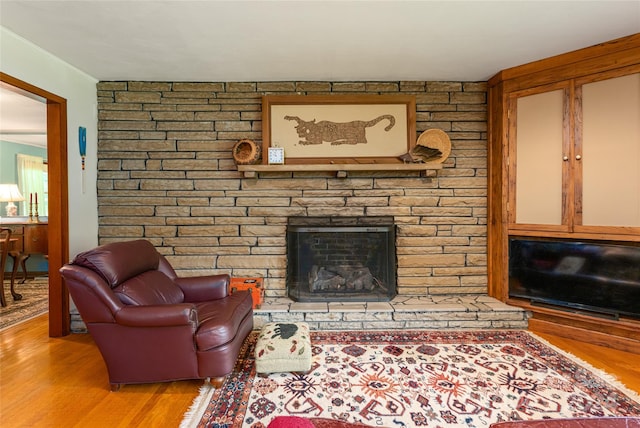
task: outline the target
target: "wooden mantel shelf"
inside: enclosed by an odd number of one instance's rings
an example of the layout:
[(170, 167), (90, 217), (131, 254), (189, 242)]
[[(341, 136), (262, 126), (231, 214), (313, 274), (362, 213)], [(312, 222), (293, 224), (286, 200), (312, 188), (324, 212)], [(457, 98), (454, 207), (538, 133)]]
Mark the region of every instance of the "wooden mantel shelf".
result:
[(443, 168), (442, 163), (414, 163), (406, 164), (402, 163), (392, 164), (297, 164), (273, 165), (238, 165), (238, 171), (243, 172), (245, 178), (254, 178), (259, 173), (292, 172), (307, 172), (311, 171), (330, 172), (336, 172), (337, 178), (346, 178), (349, 171), (417, 171), (438, 170)]

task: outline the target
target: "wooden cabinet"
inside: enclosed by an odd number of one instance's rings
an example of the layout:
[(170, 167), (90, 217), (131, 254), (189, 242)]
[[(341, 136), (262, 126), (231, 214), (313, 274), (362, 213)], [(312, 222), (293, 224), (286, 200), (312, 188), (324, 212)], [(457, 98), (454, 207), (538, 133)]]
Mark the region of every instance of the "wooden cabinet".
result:
[(640, 228), (640, 65), (598, 75), (566, 80), (553, 85), (512, 92), (508, 97), (509, 128), (506, 148), (508, 159), (509, 231), (534, 230), (590, 234), (639, 235)]
[(25, 253), (30, 253), (48, 254), (48, 224), (44, 223), (22, 223), (20, 224), (2, 223), (2, 227), (6, 227), (12, 230), (12, 237), (17, 239), (13, 246), (13, 249)]
[(16, 239), (13, 244), (11, 249), (20, 253), (19, 261), (22, 267), (25, 279), (27, 275), (26, 268), (26, 260), (33, 254), (48, 255), (48, 223), (7, 223), (3, 222), (1, 225), (12, 230), (12, 238)]
[(592, 316), (533, 306), (526, 301), (508, 298), (509, 238), (521, 237), (627, 242), (640, 243), (640, 33), (599, 45), (502, 71), (490, 80), (488, 86), (489, 123), (488, 270), (490, 295), (510, 303), (525, 307), (534, 313), (529, 324), (550, 332), (640, 352), (640, 321), (634, 319), (602, 320)]

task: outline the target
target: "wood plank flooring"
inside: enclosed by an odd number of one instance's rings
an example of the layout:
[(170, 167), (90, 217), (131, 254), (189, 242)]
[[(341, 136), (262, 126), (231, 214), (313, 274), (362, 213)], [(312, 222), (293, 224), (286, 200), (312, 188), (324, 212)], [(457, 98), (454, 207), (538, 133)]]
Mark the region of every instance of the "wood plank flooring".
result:
[[(191, 381), (138, 385), (126, 385), (118, 392), (110, 392), (105, 366), (89, 334), (76, 334), (60, 338), (49, 338), (47, 314), (0, 332), (0, 427), (117, 427), (148, 426), (177, 427), (196, 396), (203, 381)], [(542, 338), (615, 376), (630, 388), (640, 393), (640, 356), (624, 352), (545, 334), (538, 334)]]

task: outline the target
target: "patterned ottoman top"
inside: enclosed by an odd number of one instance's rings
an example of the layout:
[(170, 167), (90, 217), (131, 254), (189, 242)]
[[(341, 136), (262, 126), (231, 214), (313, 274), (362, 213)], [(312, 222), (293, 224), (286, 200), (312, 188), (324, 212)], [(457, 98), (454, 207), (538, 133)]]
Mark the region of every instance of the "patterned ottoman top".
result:
[(299, 322), (301, 323), (268, 323), (262, 329), (255, 350), (256, 366), (258, 372), (270, 371), (268, 372), (308, 370), (311, 363), (311, 351), (310, 332), (308, 324)]

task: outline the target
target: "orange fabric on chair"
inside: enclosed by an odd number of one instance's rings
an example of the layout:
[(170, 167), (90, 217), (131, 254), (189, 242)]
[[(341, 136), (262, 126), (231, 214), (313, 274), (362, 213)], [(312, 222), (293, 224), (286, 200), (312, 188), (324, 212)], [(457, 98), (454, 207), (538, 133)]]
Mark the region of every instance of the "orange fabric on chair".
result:
[(253, 309), (259, 309), (264, 301), (264, 293), (263, 278), (259, 277), (248, 278), (244, 278), (232, 277), (229, 287), (231, 295), (232, 294), (237, 291), (245, 290), (249, 291), (252, 297), (253, 301)]

